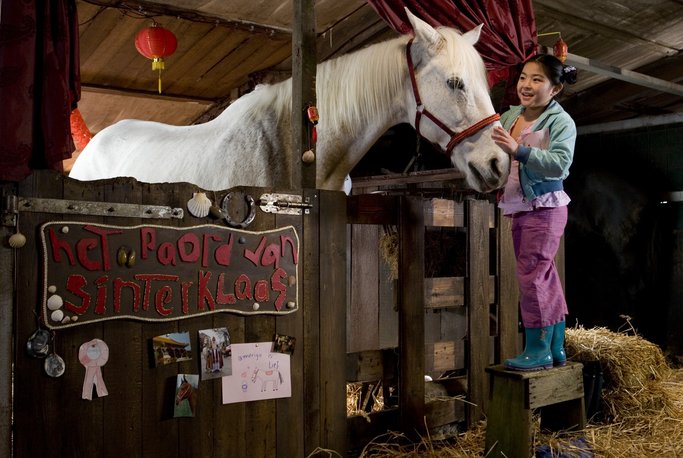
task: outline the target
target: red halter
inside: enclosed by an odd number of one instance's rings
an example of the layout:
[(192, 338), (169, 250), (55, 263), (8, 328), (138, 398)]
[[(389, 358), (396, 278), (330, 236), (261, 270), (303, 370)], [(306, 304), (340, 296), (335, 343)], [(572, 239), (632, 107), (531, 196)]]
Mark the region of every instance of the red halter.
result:
[(416, 104), (415, 128), (419, 136), (420, 132), (419, 126), (422, 114), (429, 118), (435, 124), (439, 127), (451, 137), (446, 149), (446, 154), (450, 157), (455, 146), (468, 137), (474, 134), (486, 126), (500, 119), (500, 115), (496, 113), (485, 118), (457, 134), (453, 131), (434, 115), (423, 106), (420, 97), (416, 80), (413, 63), (410, 51), (413, 39), (407, 43), (406, 54), (408, 68)]

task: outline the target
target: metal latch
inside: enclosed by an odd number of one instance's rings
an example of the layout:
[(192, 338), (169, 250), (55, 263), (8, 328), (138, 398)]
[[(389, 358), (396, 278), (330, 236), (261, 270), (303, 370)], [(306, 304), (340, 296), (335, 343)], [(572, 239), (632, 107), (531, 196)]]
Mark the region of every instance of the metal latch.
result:
[(302, 209), (304, 214), (309, 214), (310, 210), (313, 206), (310, 202), (309, 196), (302, 200), (302, 196), (298, 195), (273, 193), (262, 194), (259, 200), (259, 205), (262, 211), (269, 213), (293, 215), (302, 215)]
[(72, 214), (140, 218), (183, 219), (184, 213), (183, 208), (173, 208), (166, 206), (135, 204), (69, 200), (59, 199), (19, 197), (16, 206), (17, 212), (32, 212), (49, 213)]

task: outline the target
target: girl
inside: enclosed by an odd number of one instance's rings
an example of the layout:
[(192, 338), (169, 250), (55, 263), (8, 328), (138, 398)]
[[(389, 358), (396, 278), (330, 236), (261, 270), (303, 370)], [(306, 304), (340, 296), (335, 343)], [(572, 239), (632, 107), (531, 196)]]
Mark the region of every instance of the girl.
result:
[(563, 65), (555, 56), (542, 54), (533, 57), (526, 62), (517, 84), (517, 92), (522, 105), (512, 107), (501, 116), (502, 127), (494, 127), (492, 138), (511, 158), (511, 171), (499, 204), (505, 215), (512, 217), (512, 233), (520, 295), (521, 316), (525, 329), (525, 348), (522, 354), (503, 363), (509, 369), (527, 371), (552, 368), (554, 364), (563, 365), (567, 362), (563, 346), (567, 306), (554, 260), (567, 220), (567, 205), (570, 199), (563, 189), (563, 180), (568, 176), (573, 157), (576, 134), (575, 123), (554, 98), (562, 89), (564, 83), (573, 84), (576, 80), (576, 68)]

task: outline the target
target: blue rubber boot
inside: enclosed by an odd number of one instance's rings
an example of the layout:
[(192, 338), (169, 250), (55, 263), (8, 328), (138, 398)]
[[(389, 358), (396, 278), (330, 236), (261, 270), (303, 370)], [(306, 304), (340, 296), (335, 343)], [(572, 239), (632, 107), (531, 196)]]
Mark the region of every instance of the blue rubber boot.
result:
[(554, 325), (551, 343), (551, 350), (554, 366), (565, 366), (567, 359), (566, 353), (564, 348), (565, 330), (565, 321), (562, 321)]
[(525, 348), (522, 354), (514, 358), (505, 360), (504, 365), (506, 369), (522, 371), (534, 371), (546, 369), (551, 369), (553, 366), (553, 359), (550, 347), (553, 334), (553, 325), (541, 328), (525, 328)]

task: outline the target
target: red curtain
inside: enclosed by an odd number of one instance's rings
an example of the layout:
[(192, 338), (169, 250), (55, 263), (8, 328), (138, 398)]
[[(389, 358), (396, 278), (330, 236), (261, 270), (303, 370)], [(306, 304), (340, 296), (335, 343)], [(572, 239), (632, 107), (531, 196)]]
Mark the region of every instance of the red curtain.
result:
[(519, 71), (519, 64), (535, 52), (537, 44), (537, 33), (534, 14), (531, 0), (511, 0), (503, 2), (499, 0), (369, 0), (368, 2), (387, 23), (396, 31), (404, 34), (412, 31), (403, 7), (406, 7), (415, 15), (433, 26), (446, 26), (453, 27), (465, 32), (483, 23), (482, 33), (476, 47), (483, 59), (489, 72), (489, 85), (492, 86), (502, 81), (507, 81), (505, 95), (503, 99), (503, 106), (518, 103), (515, 87)]
[(19, 181), (30, 175), (32, 170), (47, 168), (62, 171), (62, 159), (68, 159), (75, 149), (70, 130), (70, 113), (80, 98), (80, 73), (78, 49), (78, 24), (75, 0), (15, 0), (0, 2), (0, 147), (0, 181)]

